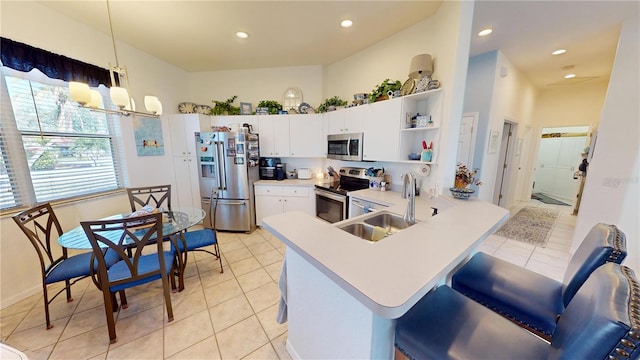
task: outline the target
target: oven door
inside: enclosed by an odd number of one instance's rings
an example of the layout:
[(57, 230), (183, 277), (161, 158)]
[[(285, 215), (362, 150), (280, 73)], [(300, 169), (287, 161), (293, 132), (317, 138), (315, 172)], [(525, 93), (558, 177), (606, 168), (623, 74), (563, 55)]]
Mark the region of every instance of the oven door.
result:
[(320, 218), (330, 223), (335, 223), (347, 219), (347, 196), (315, 188), (316, 204), (316, 217)]

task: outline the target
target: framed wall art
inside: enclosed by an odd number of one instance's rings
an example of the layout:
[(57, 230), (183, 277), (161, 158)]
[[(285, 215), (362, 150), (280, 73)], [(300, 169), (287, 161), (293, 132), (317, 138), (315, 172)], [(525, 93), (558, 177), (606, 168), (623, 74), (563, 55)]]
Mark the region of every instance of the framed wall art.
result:
[(487, 154), (492, 154), (497, 153), (498, 148), (500, 140), (500, 132), (498, 131), (490, 131), (490, 133), (488, 147)]
[(134, 130), (134, 134), (137, 156), (159, 156), (164, 155), (164, 146), (161, 120), (156, 118), (134, 117), (132, 120)]
[(252, 113), (252, 105), (251, 103), (241, 102), (240, 105), (241, 115), (251, 115)]

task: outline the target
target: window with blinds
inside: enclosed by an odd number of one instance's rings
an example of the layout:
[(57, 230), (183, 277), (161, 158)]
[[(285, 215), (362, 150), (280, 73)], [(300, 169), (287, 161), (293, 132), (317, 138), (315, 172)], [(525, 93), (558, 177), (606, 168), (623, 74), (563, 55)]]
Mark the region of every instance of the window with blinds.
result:
[(0, 192), (0, 210), (43, 202), (69, 198), (117, 189), (120, 187), (119, 162), (116, 157), (112, 123), (104, 113), (93, 112), (79, 107), (70, 97), (66, 83), (59, 85), (47, 84), (19, 77), (10, 76), (5, 74), (4, 78), (13, 116), (2, 116), (2, 136), (0, 136)]

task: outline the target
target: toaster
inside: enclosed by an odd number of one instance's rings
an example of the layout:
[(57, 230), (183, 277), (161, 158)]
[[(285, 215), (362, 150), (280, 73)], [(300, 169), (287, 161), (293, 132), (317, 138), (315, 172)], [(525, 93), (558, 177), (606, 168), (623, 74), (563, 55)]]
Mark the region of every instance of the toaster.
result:
[(312, 174), (310, 169), (308, 168), (301, 168), (297, 170), (298, 179), (310, 179), (312, 178)]

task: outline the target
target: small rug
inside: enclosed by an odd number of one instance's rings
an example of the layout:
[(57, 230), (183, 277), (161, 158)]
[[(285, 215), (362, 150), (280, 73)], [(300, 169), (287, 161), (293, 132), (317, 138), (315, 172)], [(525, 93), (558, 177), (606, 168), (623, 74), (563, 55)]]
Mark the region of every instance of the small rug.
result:
[(531, 196), (532, 199), (538, 200), (542, 202), (547, 204), (560, 205), (570, 206), (570, 204), (565, 203), (556, 199), (552, 198), (541, 193), (533, 193)]
[(519, 211), (514, 215), (508, 219), (506, 223), (495, 232), (495, 234), (511, 239), (527, 243), (532, 245), (544, 247), (548, 240), (552, 229), (557, 219), (559, 214), (558, 210), (527, 206)]

